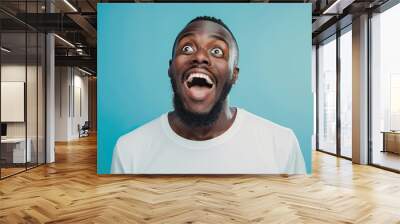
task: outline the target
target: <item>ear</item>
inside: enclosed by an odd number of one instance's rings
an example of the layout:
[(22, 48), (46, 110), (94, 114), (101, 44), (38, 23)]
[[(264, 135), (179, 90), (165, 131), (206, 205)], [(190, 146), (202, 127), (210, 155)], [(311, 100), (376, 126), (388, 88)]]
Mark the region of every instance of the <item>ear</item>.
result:
[(172, 61), (170, 58), (169, 63), (168, 72), (168, 76), (171, 77), (171, 71), (170, 73)]
[(239, 74), (239, 67), (238, 67), (235, 65), (233, 72), (232, 80), (232, 84), (235, 84), (238, 78)]

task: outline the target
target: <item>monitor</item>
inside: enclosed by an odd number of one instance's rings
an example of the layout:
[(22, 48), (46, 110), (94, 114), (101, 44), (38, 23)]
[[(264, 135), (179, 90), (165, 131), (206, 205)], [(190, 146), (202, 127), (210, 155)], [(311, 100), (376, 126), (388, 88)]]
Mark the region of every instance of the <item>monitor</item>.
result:
[(7, 124), (5, 123), (1, 123), (1, 136), (7, 136)]

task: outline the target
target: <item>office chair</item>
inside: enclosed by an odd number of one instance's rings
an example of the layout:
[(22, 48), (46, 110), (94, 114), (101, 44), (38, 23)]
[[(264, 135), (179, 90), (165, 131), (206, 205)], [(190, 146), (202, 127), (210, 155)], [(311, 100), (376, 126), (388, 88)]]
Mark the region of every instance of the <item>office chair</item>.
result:
[(87, 137), (89, 134), (90, 124), (89, 126), (89, 121), (85, 121), (84, 125), (80, 127), (80, 125), (78, 124), (79, 138), (82, 137)]

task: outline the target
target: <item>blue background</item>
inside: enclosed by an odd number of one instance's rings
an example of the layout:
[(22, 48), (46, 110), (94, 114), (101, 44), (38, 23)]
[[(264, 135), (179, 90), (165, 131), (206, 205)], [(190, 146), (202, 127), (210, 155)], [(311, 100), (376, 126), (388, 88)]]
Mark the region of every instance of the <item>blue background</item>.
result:
[(292, 128), (299, 141), (306, 163), (308, 173), (311, 173), (311, 139), (313, 128), (313, 101), (311, 87), (311, 4), (245, 4), (152, 4), (98, 4), (98, 150), (97, 165), (99, 174), (109, 174), (113, 149), (118, 137), (132, 130), (172, 109), (172, 92), (167, 72), (169, 59), (171, 58), (172, 46), (177, 34), (194, 17), (206, 15), (222, 19), (228, 26), (236, 37), (240, 50), (239, 65), (240, 71), (238, 80), (232, 89), (229, 99), (231, 106), (238, 106), (281, 125)]

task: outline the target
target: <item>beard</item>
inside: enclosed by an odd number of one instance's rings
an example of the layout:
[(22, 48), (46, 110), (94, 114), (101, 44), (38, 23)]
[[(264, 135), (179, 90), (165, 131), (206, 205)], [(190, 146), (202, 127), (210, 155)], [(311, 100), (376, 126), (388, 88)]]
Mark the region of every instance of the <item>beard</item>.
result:
[(192, 112), (186, 109), (183, 102), (182, 97), (178, 92), (175, 80), (172, 78), (170, 78), (171, 83), (174, 95), (173, 98), (173, 103), (175, 111), (178, 117), (186, 126), (193, 127), (208, 127), (214, 124), (223, 110), (223, 106), (226, 99), (233, 85), (227, 82), (226, 82), (223, 87), (222, 91), (218, 99), (212, 107), (210, 111), (206, 113), (200, 113)]

